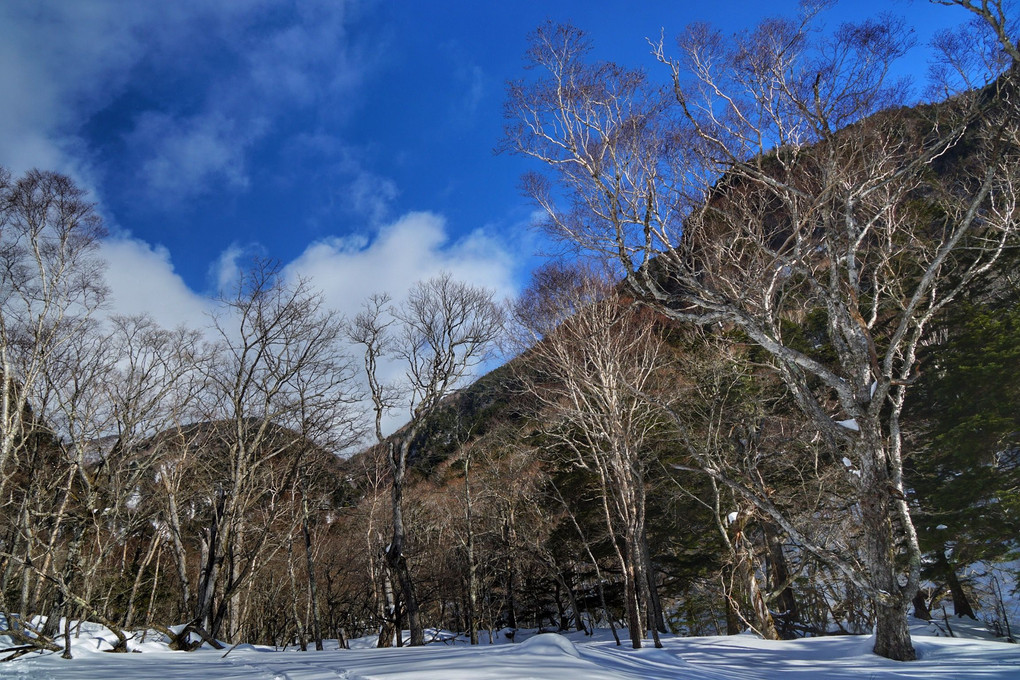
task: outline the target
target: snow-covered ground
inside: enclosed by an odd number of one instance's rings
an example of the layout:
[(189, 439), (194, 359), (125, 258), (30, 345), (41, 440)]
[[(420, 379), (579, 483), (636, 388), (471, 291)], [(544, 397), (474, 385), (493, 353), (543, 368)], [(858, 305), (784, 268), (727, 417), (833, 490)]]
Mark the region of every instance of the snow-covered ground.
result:
[(135, 642), (131, 648), (143, 653), (111, 654), (101, 650), (109, 648), (103, 628), (86, 624), (73, 646), (74, 660), (67, 661), (54, 654), (27, 656), (0, 666), (0, 677), (15, 679), (150, 680), (483, 680), (500, 678), (609, 680), (616, 679), (749, 680), (753, 679), (842, 680), (943, 679), (1020, 680), (1020, 646), (987, 639), (934, 637), (934, 630), (919, 622), (915, 629), (915, 645), (921, 660), (910, 663), (891, 662), (871, 654), (871, 638), (843, 636), (780, 642), (766, 642), (750, 635), (693, 638), (665, 637), (663, 650), (617, 647), (606, 630), (594, 636), (549, 634), (531, 635), (521, 641), (472, 647), (460, 639), (434, 642), (423, 648), (374, 649), (371, 640), (355, 640), (350, 650), (337, 650), (335, 640), (327, 652), (279, 651), (266, 647), (240, 646), (226, 653), (204, 648), (193, 653), (167, 651), (160, 641)]

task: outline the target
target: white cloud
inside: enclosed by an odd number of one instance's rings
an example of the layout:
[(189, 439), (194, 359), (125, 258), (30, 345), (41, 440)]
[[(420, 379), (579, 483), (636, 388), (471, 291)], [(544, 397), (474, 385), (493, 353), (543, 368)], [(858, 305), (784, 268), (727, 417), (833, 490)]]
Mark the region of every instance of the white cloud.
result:
[(223, 251), (212, 266), (210, 273), (210, 279), (216, 281), (216, 292), (222, 292), (228, 290), (239, 281), (241, 271), (238, 262), (244, 253), (244, 249), (237, 244), (232, 244), (227, 249)]
[[(378, 230), (372, 238), (360, 237), (334, 238), (314, 243), (284, 269), (287, 277), (305, 277), (312, 286), (323, 291), (327, 305), (351, 317), (359, 312), (364, 301), (373, 293), (388, 293), (395, 302), (399, 302), (415, 282), (429, 278), (445, 271), (462, 281), (493, 290), (499, 299), (516, 295), (515, 273), (521, 263), (519, 254), (513, 253), (509, 245), (484, 230), (476, 230), (462, 239), (452, 240), (448, 234), (444, 218), (431, 212), (413, 212)], [(405, 369), (402, 364), (390, 361), (379, 366), (383, 382), (399, 382)], [(391, 433), (407, 420), (407, 410), (396, 410), (385, 419), (384, 430)]]
[(480, 229), (454, 242), (449, 238), (444, 218), (431, 212), (412, 212), (381, 228), (372, 238), (331, 238), (314, 243), (285, 268), (286, 276), (310, 278), (313, 286), (323, 291), (330, 305), (347, 314), (356, 313), (364, 299), (373, 293), (384, 292), (398, 300), (416, 282), (446, 271), (458, 279), (493, 290), (500, 297), (513, 295), (517, 290), (514, 280), (516, 259), (506, 244)]
[[(360, 235), (318, 240), (285, 267), (285, 275), (310, 277), (312, 286), (322, 289), (329, 305), (352, 316), (367, 296), (384, 290), (399, 301), (413, 283), (447, 270), (459, 279), (495, 290), (500, 297), (514, 294), (517, 258), (507, 243), (485, 228), (453, 240), (441, 215), (426, 212), (410, 213), (388, 223), (399, 189), (393, 181), (368, 169), (370, 151), (360, 150), (332, 134), (357, 103), (357, 95), (378, 59), (388, 58), (385, 44), (350, 30), (361, 4), (345, 0), (266, 0), (142, 2), (111, 0), (8, 0), (0, 3), (0, 78), (0, 160), (16, 177), (32, 166), (66, 172), (102, 202), (100, 181), (111, 168), (102, 167), (107, 149), (88, 146), (95, 138), (123, 145), (124, 172), (137, 175), (148, 198), (173, 203), (202, 193), (242, 191), (252, 182), (252, 158), (263, 141), (315, 107), (317, 131), (278, 140), (281, 149), (324, 156), (330, 164), (323, 174), (336, 189), (318, 222), (334, 225), (337, 206), (360, 216), (374, 231)], [(166, 249), (122, 233), (103, 241), (100, 254), (109, 262), (106, 277), (111, 293), (110, 314), (150, 314), (163, 326), (206, 327), (213, 300), (185, 285)], [(210, 266), (211, 282), (224, 289), (237, 279), (239, 263), (256, 246), (233, 244)], [(484, 93), (484, 74), (469, 66), (458, 74), (467, 93), (462, 108), (470, 113)], [(289, 180), (285, 164), (272, 170), (278, 179)], [(99, 135), (87, 126), (109, 125)], [(132, 191), (128, 185), (109, 190)]]
[[(518, 291), (515, 279), (521, 260), (508, 244), (484, 230), (477, 230), (460, 239), (450, 239), (444, 218), (434, 213), (415, 211), (380, 229), (370, 237), (363, 235), (336, 237), (314, 243), (282, 270), (285, 278), (306, 278), (313, 289), (322, 290), (327, 306), (350, 317), (360, 311), (362, 303), (373, 293), (388, 293), (396, 301), (401, 300), (415, 282), (446, 272), (463, 281), (492, 290), (498, 298), (512, 297)], [(193, 292), (175, 271), (168, 250), (125, 235), (117, 235), (102, 242), (101, 255), (108, 263), (106, 278), (111, 291), (111, 313), (122, 314), (148, 313), (164, 326), (172, 327), (181, 324), (197, 328), (208, 324), (207, 314), (214, 306), (213, 298)], [(233, 244), (220, 255), (212, 269), (213, 277), (222, 289), (236, 281), (245, 256), (259, 250), (258, 246)]]
[(175, 272), (167, 249), (126, 236), (119, 236), (102, 241), (100, 253), (107, 263), (106, 280), (110, 290), (110, 313), (123, 315), (148, 314), (165, 327), (175, 327), (182, 324), (196, 329), (203, 326), (208, 322), (207, 314), (213, 305), (210, 299), (193, 292)]
[[(357, 313), (368, 296), (378, 292), (388, 293), (398, 303), (414, 283), (446, 270), (459, 280), (491, 289), (501, 298), (516, 294), (515, 274), (523, 262), (505, 241), (481, 229), (459, 239), (450, 238), (444, 218), (434, 213), (418, 212), (408, 214), (368, 236), (359, 235), (331, 238), (313, 244), (282, 270), (285, 278), (307, 278), (312, 288), (322, 290), (327, 306), (349, 317)], [(169, 252), (123, 233), (102, 241), (100, 254), (107, 262), (106, 280), (111, 292), (107, 314), (148, 314), (165, 327), (185, 326), (205, 331), (210, 340), (217, 336), (207, 330), (217, 305), (212, 297), (193, 292), (175, 271)], [(232, 245), (222, 252), (211, 272), (222, 288), (236, 281), (245, 256), (259, 249), (257, 245)], [(406, 367), (398, 361), (387, 361), (380, 366), (380, 378), (386, 382), (400, 382)], [(393, 410), (384, 420), (384, 431), (393, 432), (407, 420), (408, 414), (406, 408)]]

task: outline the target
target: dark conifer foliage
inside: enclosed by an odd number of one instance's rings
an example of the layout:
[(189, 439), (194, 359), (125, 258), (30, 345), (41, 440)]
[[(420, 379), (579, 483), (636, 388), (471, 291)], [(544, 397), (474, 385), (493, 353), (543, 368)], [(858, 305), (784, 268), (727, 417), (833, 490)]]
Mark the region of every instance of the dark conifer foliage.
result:
[(1020, 507), (1017, 502), (1020, 479), (1020, 383), (1013, 378), (1020, 360), (1020, 300), (1014, 291), (993, 301), (971, 302), (957, 306), (940, 329), (938, 336), (925, 350), (924, 368), (912, 414), (921, 422), (912, 439), (908, 481), (918, 504), (918, 531), (929, 558), (927, 570), (937, 590), (950, 590), (957, 615), (975, 617), (967, 591), (968, 581), (960, 572), (975, 562), (1001, 560), (1016, 554), (1015, 536), (1020, 535)]

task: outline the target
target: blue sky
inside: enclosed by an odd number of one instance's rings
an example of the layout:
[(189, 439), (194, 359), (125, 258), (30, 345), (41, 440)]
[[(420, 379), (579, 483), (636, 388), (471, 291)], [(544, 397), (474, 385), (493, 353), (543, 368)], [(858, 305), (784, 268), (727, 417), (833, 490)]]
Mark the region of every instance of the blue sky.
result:
[[(252, 254), (277, 258), (292, 272), (312, 277), (336, 306), (351, 311), (369, 293), (385, 288), (398, 295), (413, 281), (444, 269), (509, 295), (526, 280), (538, 242), (528, 227), (532, 208), (516, 189), (520, 174), (531, 167), (524, 159), (492, 153), (500, 138), (504, 82), (521, 76), (527, 33), (545, 20), (568, 21), (592, 33), (597, 55), (655, 71), (645, 38), (676, 35), (690, 21), (706, 20), (729, 32), (749, 27), (767, 13), (793, 13), (796, 2), (565, 1), (561, 2), (258, 0), (149, 2), (122, 0), (3, 0), (0, 13), (0, 163), (18, 174), (31, 167), (68, 172), (92, 192), (112, 233), (105, 246), (118, 310), (152, 312), (167, 324), (189, 320)], [(935, 29), (967, 19), (962, 11), (921, 2), (844, 2), (827, 14), (829, 24), (889, 11), (906, 17), (923, 45)], [(926, 55), (920, 48), (907, 68), (923, 76)]]

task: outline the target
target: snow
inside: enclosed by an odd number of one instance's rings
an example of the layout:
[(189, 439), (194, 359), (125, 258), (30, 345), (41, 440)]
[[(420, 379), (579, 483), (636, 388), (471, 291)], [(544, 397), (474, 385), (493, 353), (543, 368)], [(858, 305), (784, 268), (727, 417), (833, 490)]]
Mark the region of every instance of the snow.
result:
[(836, 424), (847, 429), (854, 431), (859, 431), (860, 429), (858, 424), (856, 420), (852, 418), (845, 420), (836, 421)]
[(350, 650), (339, 650), (333, 640), (324, 652), (279, 651), (245, 644), (229, 650), (202, 649), (195, 652), (172, 652), (154, 638), (130, 645), (141, 654), (108, 654), (107, 631), (94, 624), (86, 624), (73, 646), (74, 660), (66, 661), (53, 654), (27, 656), (0, 666), (0, 676), (24, 680), (60, 678), (87, 680), (130, 678), (140, 680), (340, 680), (493, 680), (499, 678), (614, 680), (771, 680), (851, 680), (964, 679), (1003, 680), (1020, 678), (1020, 646), (984, 639), (938, 637), (938, 626), (917, 621), (913, 627), (914, 641), (920, 660), (908, 663), (895, 662), (873, 655), (871, 636), (838, 636), (775, 642), (748, 635), (684, 638), (664, 635), (664, 649), (617, 647), (607, 631), (599, 631), (592, 638), (580, 633), (564, 635), (518, 631), (516, 644), (499, 635), (499, 644), (471, 647), (462, 637), (434, 635), (439, 641), (421, 648), (375, 649), (373, 639), (354, 640)]

